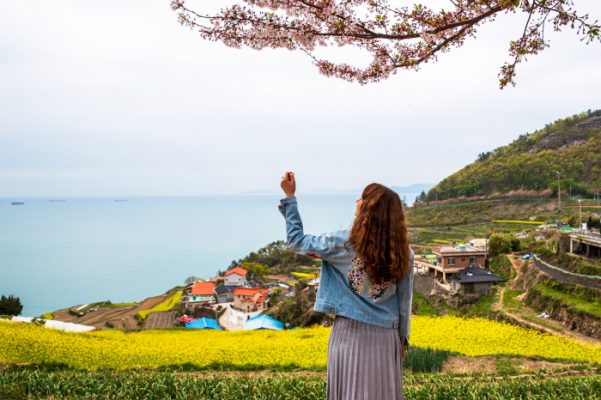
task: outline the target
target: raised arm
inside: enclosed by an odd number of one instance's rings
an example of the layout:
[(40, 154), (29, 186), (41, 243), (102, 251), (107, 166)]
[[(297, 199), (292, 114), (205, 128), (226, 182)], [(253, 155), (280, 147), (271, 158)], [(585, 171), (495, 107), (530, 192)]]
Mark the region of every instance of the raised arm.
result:
[(287, 243), (290, 248), (296, 252), (306, 254), (312, 254), (323, 259), (328, 259), (331, 254), (336, 248), (339, 241), (337, 233), (318, 235), (312, 235), (304, 233), (302, 221), (298, 209), (297, 199), (294, 195), (280, 200), (279, 210), (285, 218), (286, 226)]
[(304, 234), (302, 221), (298, 209), (297, 200), (295, 196), (296, 184), (294, 173), (288, 170), (282, 178), (281, 185), (286, 197), (280, 200), (279, 210), (285, 218), (286, 224), (287, 244), (293, 250), (299, 253), (308, 254), (312, 254), (323, 259), (328, 259), (331, 255), (333, 256), (334, 249), (342, 243), (343, 234), (336, 232), (331, 234), (315, 235)]

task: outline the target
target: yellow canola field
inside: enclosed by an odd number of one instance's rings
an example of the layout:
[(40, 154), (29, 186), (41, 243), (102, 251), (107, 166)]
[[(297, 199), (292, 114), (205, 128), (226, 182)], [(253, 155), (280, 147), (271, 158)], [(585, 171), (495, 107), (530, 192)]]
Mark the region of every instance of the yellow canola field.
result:
[[(327, 360), (327, 345), (330, 328), (317, 327), (284, 331), (239, 331), (233, 332), (206, 330), (160, 330), (131, 333), (109, 330), (84, 333), (69, 333), (36, 326), (31, 324), (0, 321), (0, 362), (11, 363), (62, 363), (75, 367), (90, 369), (105, 367), (124, 369), (138, 367), (153, 368), (172, 365), (193, 364), (199, 367), (217, 368), (221, 365), (243, 369), (250, 365), (268, 368), (287, 366), (315, 370), (325, 370)], [(464, 319), (450, 316), (438, 317), (413, 316), (412, 321), (411, 346), (447, 350), (470, 356), (505, 354), (542, 357), (550, 359), (566, 359), (601, 363), (601, 346), (536, 332), (507, 324), (483, 319)]]
[(159, 304), (152, 308), (148, 309), (138, 312), (138, 316), (142, 319), (145, 319), (150, 313), (157, 312), (169, 311), (173, 309), (180, 301), (183, 294), (183, 289), (174, 293), (171, 297)]

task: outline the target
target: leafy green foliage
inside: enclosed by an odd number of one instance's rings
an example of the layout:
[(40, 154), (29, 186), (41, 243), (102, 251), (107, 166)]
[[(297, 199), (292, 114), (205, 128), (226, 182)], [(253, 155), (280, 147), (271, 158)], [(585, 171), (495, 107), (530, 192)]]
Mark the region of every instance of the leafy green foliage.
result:
[(531, 305), (534, 304), (544, 304), (546, 310), (553, 314), (564, 307), (577, 314), (587, 315), (601, 320), (601, 302), (599, 299), (599, 293), (587, 288), (546, 280), (546, 281), (535, 285), (530, 288), (526, 297), (526, 303)]
[(413, 293), (413, 308), (412, 313), (418, 315), (435, 316), (440, 315), (439, 311), (432, 305), (430, 303), (427, 298), (418, 292), (414, 290)]
[(507, 234), (492, 234), (489, 239), (489, 250), (492, 255), (497, 255), (506, 254), (520, 250), (521, 246), (519, 239)]
[(315, 261), (310, 257), (306, 255), (296, 253), (289, 249), (287, 245), (284, 241), (275, 241), (237, 261), (232, 261), (231, 266), (240, 265), (246, 263), (255, 263), (264, 265), (269, 268), (269, 273), (277, 274), (278, 273), (289, 273), (295, 270), (300, 266), (311, 266), (315, 265)]
[[(0, 374), (0, 398), (15, 400), (30, 398), (76, 399), (91, 399), (108, 398), (117, 400), (140, 398), (152, 400), (222, 399), (226, 398), (275, 400), (294, 399), (320, 400), (326, 398), (326, 378), (322, 375), (292, 375), (278, 374), (262, 376), (245, 376), (174, 374), (170, 372), (125, 372), (107, 371), (91, 372), (72, 370), (12, 369)], [(479, 376), (469, 379), (443, 374), (417, 374), (403, 376), (405, 397), (414, 400), (432, 400), (436, 399), (455, 400), (463, 399), (506, 400), (531, 398), (543, 400), (594, 399), (601, 391), (601, 377), (597, 375), (569, 377), (529, 376), (499, 380), (494, 377)], [(428, 355), (425, 350), (421, 360), (426, 361), (440, 355), (431, 350)], [(505, 372), (511, 374), (515, 371), (505, 368)], [(414, 350), (410, 349), (406, 364)]]
[(510, 260), (506, 256), (502, 255), (500, 256), (495, 256), (490, 259), (489, 267), (492, 272), (508, 280), (513, 279), (515, 273)]
[(269, 267), (263, 264), (257, 262), (245, 261), (240, 264), (240, 266), (248, 271), (247, 276), (246, 275), (247, 280), (251, 280), (262, 284), (265, 280), (265, 276), (269, 273)]
[(478, 196), (521, 190), (542, 191), (546, 189), (557, 190), (557, 172), (559, 172), (562, 191), (571, 189), (572, 194), (585, 194), (586, 190), (601, 187), (601, 110), (593, 112), (590, 111), (559, 120), (547, 125), (544, 129), (522, 135), (510, 144), (479, 155), (477, 161), (444, 179), (429, 191), (427, 197), (430, 201), (436, 199), (440, 200), (465, 196)]
[(23, 307), (19, 297), (12, 295), (7, 296), (2, 295), (0, 298), (0, 315), (11, 315), (15, 316), (21, 314)]

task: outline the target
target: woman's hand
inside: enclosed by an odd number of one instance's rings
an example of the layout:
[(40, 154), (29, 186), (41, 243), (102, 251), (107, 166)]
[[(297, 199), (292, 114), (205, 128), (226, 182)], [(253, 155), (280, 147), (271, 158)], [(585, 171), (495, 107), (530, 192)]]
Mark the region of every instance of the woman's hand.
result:
[(401, 359), (404, 360), (407, 355), (407, 347), (405, 343), (402, 343), (401, 348)]
[(281, 183), (280, 185), (286, 196), (289, 197), (294, 196), (296, 189), (296, 183), (294, 175), (294, 172), (290, 171), (286, 171), (283, 177), (282, 178)]

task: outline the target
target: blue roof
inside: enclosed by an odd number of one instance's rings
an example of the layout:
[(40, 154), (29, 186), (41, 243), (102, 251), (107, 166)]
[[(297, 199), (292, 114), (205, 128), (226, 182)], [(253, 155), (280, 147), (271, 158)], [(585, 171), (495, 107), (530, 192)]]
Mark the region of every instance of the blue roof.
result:
[(245, 326), (245, 330), (269, 329), (276, 330), (283, 330), (284, 324), (280, 321), (269, 316), (265, 314), (260, 314), (260, 315), (247, 319)]
[(186, 328), (205, 329), (211, 329), (222, 330), (218, 323), (215, 319), (211, 318), (200, 318), (186, 324)]

